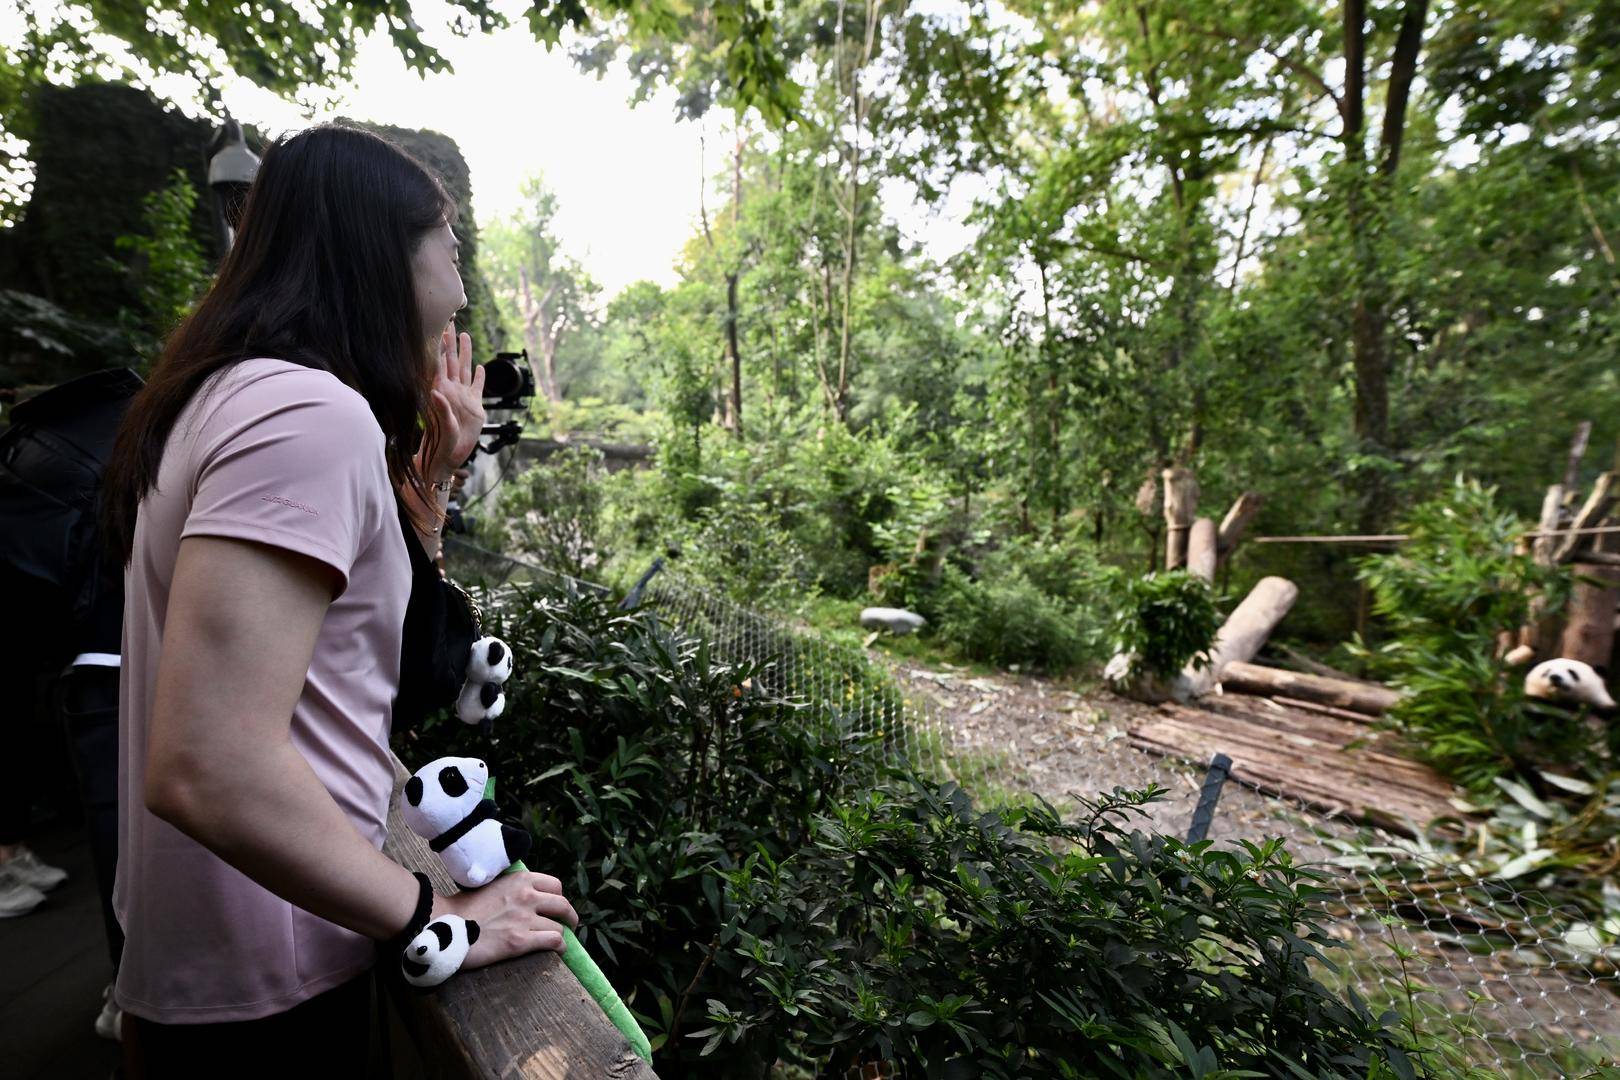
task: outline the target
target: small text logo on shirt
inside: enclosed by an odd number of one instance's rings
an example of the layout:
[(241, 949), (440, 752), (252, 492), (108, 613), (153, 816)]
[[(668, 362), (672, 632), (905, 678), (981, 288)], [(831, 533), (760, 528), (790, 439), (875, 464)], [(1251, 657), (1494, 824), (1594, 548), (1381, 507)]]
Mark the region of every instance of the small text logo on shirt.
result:
[(263, 501), (268, 501), (278, 503), (296, 509), (313, 516), (318, 516), (318, 511), (307, 505), (278, 495), (266, 495), (261, 497)]

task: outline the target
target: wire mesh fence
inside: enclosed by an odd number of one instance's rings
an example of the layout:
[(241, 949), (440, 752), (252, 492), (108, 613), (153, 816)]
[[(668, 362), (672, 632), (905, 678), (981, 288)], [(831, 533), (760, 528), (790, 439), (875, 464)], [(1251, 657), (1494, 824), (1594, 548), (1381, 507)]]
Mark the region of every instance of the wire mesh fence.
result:
[[(1582, 938), (1583, 915), (1456, 859), (1445, 859), (1419, 839), (1355, 822), (1276, 790), (1229, 782), (1222, 792), (1208, 837), (1223, 844), (1283, 835), (1298, 861), (1311, 863), (1324, 875), (1323, 925), (1344, 947), (1323, 977), (1354, 991), (1374, 1006), (1396, 1009), (1402, 1024), (1455, 1049), (1452, 1063), (1510, 1076), (1584, 1076), (1620, 1058), (1620, 974), (1602, 946)], [(879, 667), (863, 650), (827, 640), (780, 618), (744, 607), (701, 585), (664, 573), (647, 584), (641, 599), (671, 622), (733, 660), (771, 661), (772, 690), (837, 705), (858, 718), (858, 730), (880, 737), (889, 752), (992, 803), (1041, 796), (1061, 807), (1068, 795), (1158, 785), (1166, 794), (1149, 806), (1146, 828), (1185, 836), (1205, 771), (1200, 765), (1140, 750), (1125, 736), (1134, 704), (1055, 688), (1028, 677), (977, 677), (962, 671)], [(551, 571), (454, 543), (446, 553), (456, 574), (495, 585), (557, 578)]]

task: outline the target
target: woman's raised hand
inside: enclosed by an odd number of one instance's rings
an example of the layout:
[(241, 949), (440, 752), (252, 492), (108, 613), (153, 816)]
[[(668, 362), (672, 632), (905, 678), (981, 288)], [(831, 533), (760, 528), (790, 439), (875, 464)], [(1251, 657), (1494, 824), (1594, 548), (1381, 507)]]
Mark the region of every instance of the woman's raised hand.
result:
[(446, 326), (439, 340), (437, 372), (430, 394), (435, 412), (438, 434), (435, 460), (417, 463), (431, 482), (446, 479), (473, 454), (485, 421), (485, 411), (482, 402), (485, 375), (483, 367), (473, 363), (470, 336), (465, 333), (455, 336), (452, 323)]
[(559, 880), (549, 875), (524, 871), (503, 874), (481, 888), (437, 899), (434, 913), (451, 913), (478, 922), (480, 932), (461, 967), (473, 969), (540, 950), (563, 951), (562, 923), (576, 929), (579, 921), (570, 902), (563, 897)]

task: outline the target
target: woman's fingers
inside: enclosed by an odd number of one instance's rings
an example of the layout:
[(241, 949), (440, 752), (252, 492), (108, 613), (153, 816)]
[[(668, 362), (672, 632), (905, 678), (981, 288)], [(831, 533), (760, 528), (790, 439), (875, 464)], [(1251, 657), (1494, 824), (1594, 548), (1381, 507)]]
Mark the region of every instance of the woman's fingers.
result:
[(458, 381), (471, 385), (473, 376), (472, 349), (470, 334), (464, 332), (459, 335), (459, 344)]
[(547, 892), (536, 893), (533, 908), (536, 914), (557, 922), (565, 923), (574, 928), (578, 927), (578, 918), (571, 903), (560, 895)]
[(561, 894), (562, 888), (560, 880), (552, 875), (530, 871), (531, 881), (536, 890), (552, 893)]
[[(560, 951), (563, 946), (563, 926), (555, 921), (544, 917), (536, 919), (535, 929), (537, 938), (543, 939), (548, 935), (554, 934), (556, 938), (556, 944), (550, 947)], [(548, 947), (542, 944), (542, 948)]]

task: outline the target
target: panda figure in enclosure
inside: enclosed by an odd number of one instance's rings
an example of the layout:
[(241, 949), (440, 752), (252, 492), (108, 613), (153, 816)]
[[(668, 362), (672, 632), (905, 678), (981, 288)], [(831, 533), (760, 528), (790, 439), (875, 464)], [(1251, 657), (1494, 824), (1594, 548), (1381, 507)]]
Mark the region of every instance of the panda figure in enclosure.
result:
[(1575, 706), (1585, 705), (1604, 717), (1614, 715), (1617, 707), (1605, 684), (1606, 672), (1579, 660), (1558, 658), (1545, 661), (1534, 666), (1525, 677), (1524, 690), (1526, 696), (1534, 699)]

